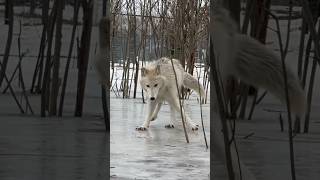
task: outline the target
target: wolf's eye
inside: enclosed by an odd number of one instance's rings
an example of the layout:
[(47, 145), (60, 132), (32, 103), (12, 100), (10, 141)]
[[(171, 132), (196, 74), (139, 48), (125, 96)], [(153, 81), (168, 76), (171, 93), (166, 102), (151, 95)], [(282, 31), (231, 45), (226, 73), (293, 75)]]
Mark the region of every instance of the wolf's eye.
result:
[(158, 84), (155, 84), (154, 87), (157, 87)]
[(151, 86), (147, 85), (145, 86), (149, 87)]

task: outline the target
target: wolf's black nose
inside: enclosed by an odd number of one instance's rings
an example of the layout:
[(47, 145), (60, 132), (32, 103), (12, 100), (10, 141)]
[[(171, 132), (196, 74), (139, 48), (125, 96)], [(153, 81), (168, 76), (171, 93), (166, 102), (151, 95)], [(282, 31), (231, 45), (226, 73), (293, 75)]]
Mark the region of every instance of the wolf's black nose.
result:
[(155, 98), (153, 97), (151, 97), (150, 100), (155, 100)]

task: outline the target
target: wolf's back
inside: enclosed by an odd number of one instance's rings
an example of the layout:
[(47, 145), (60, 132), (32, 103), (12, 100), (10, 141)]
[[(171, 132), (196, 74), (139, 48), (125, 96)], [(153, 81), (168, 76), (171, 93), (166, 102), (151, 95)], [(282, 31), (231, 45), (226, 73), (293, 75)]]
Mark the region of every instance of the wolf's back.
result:
[(178, 85), (179, 87), (183, 86), (191, 89), (197, 92), (199, 96), (203, 97), (205, 96), (205, 92), (203, 86), (199, 83), (197, 79), (190, 74), (186, 72), (185, 71), (181, 64), (179, 60), (175, 59), (171, 59), (166, 57), (162, 57), (152, 64), (150, 65), (154, 67), (157, 65), (160, 65), (161, 73), (164, 76), (176, 86), (175, 76), (173, 71), (172, 64), (173, 64), (176, 73)]

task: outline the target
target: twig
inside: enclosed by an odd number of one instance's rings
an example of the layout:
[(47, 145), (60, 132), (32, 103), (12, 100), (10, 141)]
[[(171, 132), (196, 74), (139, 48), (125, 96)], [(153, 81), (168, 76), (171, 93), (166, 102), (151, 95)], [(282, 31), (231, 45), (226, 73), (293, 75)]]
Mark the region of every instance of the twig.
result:
[(33, 115), (34, 113), (34, 112), (30, 104), (28, 97), (26, 93), (26, 90), (24, 81), (22, 71), (21, 64), (23, 57), (23, 55), (21, 55), (21, 19), (19, 22), (20, 27), (19, 25), (18, 43), (18, 47), (19, 61), (18, 65), (19, 69), (19, 77), (22, 89), (22, 93), (25, 99), (26, 103), (26, 113), (28, 109), (30, 110)]
[(288, 124), (289, 128), (288, 132), (289, 138), (290, 158), (291, 170), (291, 174), (292, 180), (296, 180), (295, 169), (294, 153), (293, 144), (292, 126), (291, 113), (290, 103), (289, 96), (288, 83), (286, 67), (285, 63), (285, 59), (287, 51), (290, 38), (290, 27), (291, 23), (292, 5), (292, 1), (290, 0), (289, 15), (288, 25), (287, 32), (287, 38), (285, 48), (283, 48), (280, 30), (280, 27), (278, 18), (269, 11), (268, 11), (270, 15), (274, 18), (276, 22), (278, 39), (280, 47), (281, 57), (282, 64), (283, 70), (284, 81), (285, 89), (286, 101), (288, 113)]
[(179, 98), (180, 113), (181, 113), (182, 122), (184, 130), (185, 136), (187, 143), (189, 143), (189, 140), (185, 125), (185, 119), (183, 118), (186, 118), (183, 113), (182, 111), (183, 111), (182, 107), (183, 108), (181, 101), (181, 97), (179, 89), (180, 89), (178, 85), (177, 77), (173, 62), (172, 58), (170, 58), (172, 67), (173, 69), (174, 74), (175, 78), (176, 85)]
[(214, 57), (213, 45), (212, 44), (211, 39), (210, 41), (210, 54), (211, 68), (213, 80), (216, 92), (218, 107), (219, 105), (219, 112), (220, 120), (222, 125), (222, 129), (224, 141), (226, 159), (229, 178), (230, 180), (234, 180), (235, 179), (235, 175), (233, 169), (231, 151), (229, 143), (229, 134), (227, 125), (226, 121), (227, 121), (226, 117), (226, 113), (225, 106), (223, 98), (223, 94), (221, 91), (221, 86), (217, 70), (216, 61)]
[[(314, 25), (315, 25), (312, 15), (311, 11), (310, 10), (308, 1), (304, 0), (300, 0), (301, 3), (304, 11), (305, 13), (303, 14), (306, 21), (308, 25), (310, 32), (310, 34), (314, 43), (314, 47), (315, 55), (314, 61), (316, 61), (317, 61), (320, 66), (320, 51), (319, 40), (319, 36), (316, 32)], [(309, 87), (308, 97), (306, 117), (305, 122), (304, 132), (308, 132), (309, 126), (310, 112), (312, 95), (312, 91)], [(313, 80), (311, 79), (310, 80), (313, 84)], [(316, 62), (312, 63), (314, 64)]]
[(206, 146), (207, 150), (208, 149), (208, 145), (205, 131), (203, 119), (202, 104), (203, 99), (202, 99), (201, 95), (201, 91), (200, 78), (200, 72), (199, 74), (196, 68), (197, 77), (198, 81), (198, 89), (200, 93), (199, 92), (200, 100), (200, 104), (199, 102), (200, 106), (200, 113), (202, 128), (205, 142)]

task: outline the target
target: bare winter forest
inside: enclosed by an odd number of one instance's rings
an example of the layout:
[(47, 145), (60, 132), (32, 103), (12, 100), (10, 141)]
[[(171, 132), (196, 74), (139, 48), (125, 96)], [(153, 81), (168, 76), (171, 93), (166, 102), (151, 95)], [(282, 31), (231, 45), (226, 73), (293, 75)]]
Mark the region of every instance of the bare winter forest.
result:
[[(320, 1), (312, 0), (125, 0), (0, 0), (0, 85), (0, 179), (50, 179), (65, 180), (80, 179), (186, 179), (195, 180), (210, 179), (219, 180), (250, 179), (245, 176), (248, 171), (260, 180), (281, 180), (285, 179), (300, 180), (318, 180), (320, 176), (320, 128), (319, 123), (320, 93), (320, 77), (318, 73), (320, 62), (319, 32)], [(215, 6), (220, 6), (228, 9), (240, 32), (257, 40), (275, 52), (285, 67), (292, 69), (300, 81), (307, 99), (305, 115), (297, 119), (290, 111), (290, 107), (280, 103), (270, 92), (246, 84), (235, 77), (229, 77), (227, 87), (222, 87), (219, 66), (213, 52), (213, 45), (210, 39), (210, 22), (213, 18)], [(203, 86), (205, 91), (204, 104), (199, 103), (199, 97), (192, 91), (182, 89), (180, 99), (188, 114), (200, 127), (198, 131), (187, 130), (181, 121), (177, 121), (174, 129), (166, 129), (164, 121), (170, 118), (169, 105), (164, 103), (158, 117), (147, 131), (136, 131), (136, 127), (142, 124), (146, 114), (146, 98), (139, 81), (141, 77), (141, 68), (161, 57), (166, 57), (178, 59), (186, 72), (192, 74)], [(105, 68), (106, 78), (97, 77), (95, 62), (101, 36), (99, 32), (99, 24), (101, 17), (109, 20), (105, 40), (108, 46), (104, 63), (100, 68)], [(216, 123), (221, 123), (223, 128), (217, 131), (223, 133), (224, 140), (223, 160), (215, 155), (213, 143), (214, 128)], [(243, 170), (243, 178), (236, 177), (237, 168)], [(231, 156), (230, 149), (236, 147), (237, 157)], [(226, 90), (231, 96), (227, 102), (223, 92)], [(106, 83), (100, 79), (107, 79)], [(232, 164), (235, 160), (238, 164)]]

